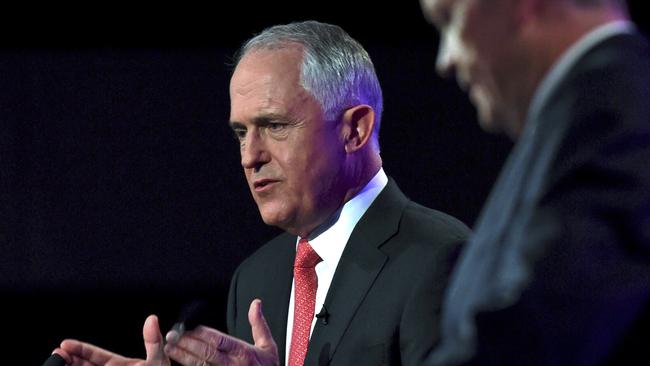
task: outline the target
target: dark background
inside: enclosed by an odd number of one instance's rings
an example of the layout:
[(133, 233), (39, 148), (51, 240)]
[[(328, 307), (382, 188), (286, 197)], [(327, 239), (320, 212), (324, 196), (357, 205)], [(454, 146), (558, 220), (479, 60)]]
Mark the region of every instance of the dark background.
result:
[[(224, 330), (227, 289), (231, 274), (239, 262), (279, 231), (263, 224), (248, 191), (239, 164), (238, 148), (226, 124), (229, 112), (228, 87), (231, 57), (241, 42), (270, 25), (297, 20), (315, 19), (340, 25), (366, 47), (374, 61), (384, 92), (385, 104), (381, 140), (385, 169), (413, 200), (451, 214), (472, 225), (512, 144), (503, 137), (487, 135), (477, 127), (474, 110), (453, 82), (440, 80), (433, 71), (438, 36), (422, 17), (417, 0), (388, 5), (364, 0), (352, 2), (234, 4), (147, 6), (99, 2), (91, 5), (6, 11), (0, 30), (0, 302), (3, 364), (40, 365), (62, 338), (79, 338), (130, 356), (142, 357), (141, 325), (149, 313), (159, 314), (164, 333), (173, 323), (182, 304), (196, 298), (209, 299), (212, 309), (206, 323)], [(636, 16), (644, 31), (648, 22)]]

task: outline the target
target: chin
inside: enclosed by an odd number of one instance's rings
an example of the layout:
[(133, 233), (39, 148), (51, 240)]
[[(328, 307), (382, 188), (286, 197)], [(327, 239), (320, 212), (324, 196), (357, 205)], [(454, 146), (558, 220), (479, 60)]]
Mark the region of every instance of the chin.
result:
[(522, 131), (516, 127), (520, 125), (503, 114), (493, 113), (495, 111), (490, 111), (491, 113), (479, 113), (478, 120), (479, 118), (479, 124), (483, 130), (489, 133), (505, 135), (511, 139), (516, 140)]
[(509, 135), (506, 118), (502, 114), (498, 113), (495, 109), (487, 105), (477, 106), (478, 116), (478, 121), (481, 128), (486, 132), (494, 134), (504, 134)]
[(277, 227), (281, 229), (286, 231), (286, 227), (288, 227), (289, 221), (286, 214), (275, 212), (266, 212), (266, 213), (261, 210), (260, 212), (263, 222), (267, 225)]
[(278, 226), (280, 222), (275, 216), (271, 215), (269, 215), (261, 214), (262, 219), (265, 224), (271, 226)]
[(499, 125), (494, 124), (492, 121), (479, 118), (479, 125), (483, 131), (488, 132), (486, 133), (497, 134), (502, 132), (502, 130), (497, 126)]
[(495, 121), (494, 116), (490, 112), (490, 111), (485, 108), (478, 108), (478, 114), (477, 118), (478, 118), (479, 125), (485, 132), (494, 133), (499, 133), (500, 129)]

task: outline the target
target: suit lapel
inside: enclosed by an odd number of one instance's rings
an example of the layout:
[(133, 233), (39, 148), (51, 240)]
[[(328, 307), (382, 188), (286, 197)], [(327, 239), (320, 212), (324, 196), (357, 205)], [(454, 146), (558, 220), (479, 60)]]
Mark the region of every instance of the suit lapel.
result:
[(284, 365), (286, 345), (286, 334), (288, 310), (290, 296), (293, 277), (293, 264), (295, 256), (295, 247), (296, 237), (288, 234), (286, 234), (275, 239), (282, 242), (276, 247), (278, 248), (276, 260), (269, 274), (274, 280), (262, 282), (270, 285), (261, 291), (268, 295), (264, 297), (263, 312), (278, 348), (281, 365)]
[(397, 232), (401, 214), (408, 201), (391, 179), (388, 184), (373, 203), (354, 229), (341, 257), (325, 300), (325, 306), (329, 315), (327, 324), (318, 321), (313, 331), (304, 365), (315, 365), (328, 364), (349, 324), (361, 303), (388, 259), (386, 255), (380, 251), (379, 247)]

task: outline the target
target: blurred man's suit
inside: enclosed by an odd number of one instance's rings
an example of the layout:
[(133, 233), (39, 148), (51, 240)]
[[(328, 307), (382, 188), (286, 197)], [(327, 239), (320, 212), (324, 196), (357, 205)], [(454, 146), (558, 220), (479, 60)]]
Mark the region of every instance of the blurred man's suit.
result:
[[(650, 297), (650, 51), (647, 40), (634, 31), (620, 33), (596, 42), (569, 67), (539, 109), (529, 111), (529, 119), (492, 192), (450, 284), (443, 324), (445, 357), (461, 359), (476, 351), (472, 365), (579, 365), (622, 364), (648, 347), (648, 304)], [(457, 364), (451, 361), (434, 364)]]

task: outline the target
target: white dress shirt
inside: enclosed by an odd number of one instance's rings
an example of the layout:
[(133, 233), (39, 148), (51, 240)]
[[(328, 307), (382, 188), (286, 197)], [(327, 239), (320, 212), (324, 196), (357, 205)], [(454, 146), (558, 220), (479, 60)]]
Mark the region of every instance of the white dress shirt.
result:
[[(318, 280), (318, 284), (315, 305), (315, 314), (319, 313), (322, 308), (333, 277), (341, 256), (353, 230), (360, 219), (386, 185), (389, 179), (381, 168), (365, 187), (354, 197), (344, 204), (342, 208), (336, 212), (335, 216), (324, 225), (330, 225), (329, 227), (317, 229), (314, 237), (307, 238), (312, 247), (322, 260), (315, 268)], [(295, 296), (294, 289), (295, 283), (292, 284), (287, 322), (286, 343), (286, 360), (284, 364), (288, 364), (294, 318), (294, 300)], [(314, 329), (317, 319), (313, 318), (310, 333)], [(296, 249), (298, 244), (299, 237), (296, 241)]]

